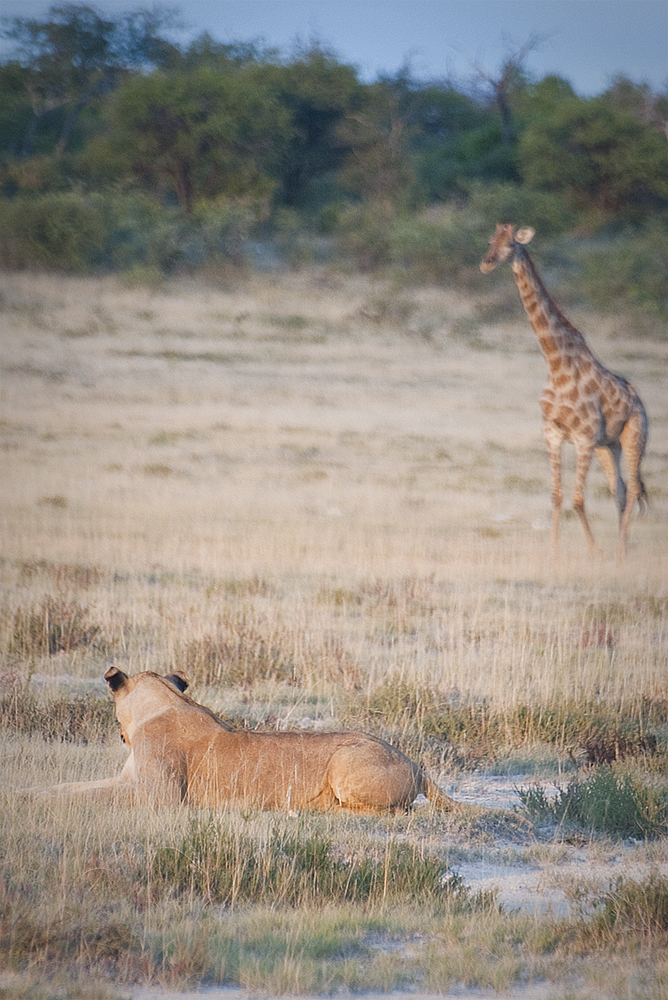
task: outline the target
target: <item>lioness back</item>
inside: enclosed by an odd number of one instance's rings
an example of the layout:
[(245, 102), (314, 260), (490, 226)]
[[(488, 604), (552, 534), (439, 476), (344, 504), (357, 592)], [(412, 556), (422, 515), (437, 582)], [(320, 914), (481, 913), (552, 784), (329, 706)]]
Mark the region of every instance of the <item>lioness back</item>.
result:
[(338, 807), (380, 809), (403, 807), (411, 803), (420, 790), (419, 768), (400, 752), (383, 741), (367, 735), (344, 732), (318, 733), (263, 733), (238, 731), (230, 733), (217, 733), (212, 743), (200, 738), (193, 744), (188, 766), (188, 800), (194, 804), (219, 807), (231, 802), (253, 804), (264, 808), (327, 809)]

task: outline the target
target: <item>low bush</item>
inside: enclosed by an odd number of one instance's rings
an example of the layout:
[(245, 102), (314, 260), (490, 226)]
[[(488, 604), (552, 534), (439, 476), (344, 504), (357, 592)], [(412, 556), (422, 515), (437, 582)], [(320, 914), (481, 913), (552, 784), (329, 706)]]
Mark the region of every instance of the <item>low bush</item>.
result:
[(470, 183), (469, 191), (470, 206), (474, 215), (487, 222), (488, 228), (491, 222), (490, 236), (495, 222), (511, 222), (518, 226), (531, 224), (542, 237), (550, 237), (558, 235), (572, 228), (576, 222), (576, 216), (561, 195), (535, 189), (509, 182), (485, 183), (477, 181)]
[(528, 817), (535, 823), (549, 823), (573, 825), (617, 837), (648, 838), (668, 834), (668, 788), (650, 784), (646, 778), (629, 769), (616, 766), (602, 766), (593, 770), (583, 778), (578, 777), (569, 782), (565, 789), (559, 789), (554, 797), (549, 797), (542, 788), (519, 790), (518, 795)]
[(104, 254), (108, 225), (98, 200), (75, 193), (53, 193), (36, 197), (22, 197), (11, 200), (0, 200), (0, 266), (15, 269), (40, 268), (62, 272), (89, 272)]
[(581, 269), (580, 285), (596, 306), (605, 310), (623, 305), (636, 306), (655, 315), (665, 317), (668, 313), (668, 220), (658, 218), (640, 228), (609, 235), (590, 245), (578, 247), (577, 259)]
[(138, 269), (153, 269), (160, 274), (169, 274), (180, 269), (190, 271), (211, 264), (242, 264), (245, 260), (245, 244), (257, 221), (258, 207), (233, 201), (203, 208), (187, 219), (175, 208), (167, 208), (140, 194), (84, 194), (71, 192), (0, 200), (0, 266), (12, 269), (36, 268), (68, 273), (90, 273), (100, 270), (134, 273)]

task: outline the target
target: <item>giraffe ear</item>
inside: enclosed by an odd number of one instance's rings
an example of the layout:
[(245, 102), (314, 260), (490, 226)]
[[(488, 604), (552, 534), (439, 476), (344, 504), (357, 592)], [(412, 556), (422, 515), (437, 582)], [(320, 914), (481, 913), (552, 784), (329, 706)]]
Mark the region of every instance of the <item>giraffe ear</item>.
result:
[(527, 244), (531, 241), (535, 234), (535, 230), (531, 227), (521, 227), (515, 234), (514, 241), (525, 246)]

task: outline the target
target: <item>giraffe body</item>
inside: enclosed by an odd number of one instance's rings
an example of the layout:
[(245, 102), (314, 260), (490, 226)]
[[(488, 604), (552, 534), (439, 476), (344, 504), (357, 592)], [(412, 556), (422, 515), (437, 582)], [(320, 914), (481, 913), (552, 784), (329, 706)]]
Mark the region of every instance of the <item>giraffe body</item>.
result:
[[(605, 368), (592, 353), (581, 334), (560, 311), (547, 292), (525, 247), (535, 233), (527, 227), (516, 231), (512, 225), (499, 224), (490, 242), (490, 250), (479, 267), (485, 274), (509, 259), (524, 308), (536, 334), (548, 367), (548, 380), (540, 401), (550, 462), (552, 490), (552, 551), (556, 554), (563, 497), (561, 482), (561, 459), (563, 443), (569, 440), (575, 447), (578, 458), (572, 504), (583, 526), (590, 550), (597, 551), (585, 511), (584, 488), (592, 458), (595, 453), (604, 469), (610, 490), (618, 507), (620, 522), (618, 558), (624, 558), (631, 514), (636, 501), (643, 507), (647, 497), (640, 470), (647, 439), (648, 421), (642, 402), (628, 381)], [(621, 474), (620, 459), (623, 454), (629, 478), (628, 489)]]

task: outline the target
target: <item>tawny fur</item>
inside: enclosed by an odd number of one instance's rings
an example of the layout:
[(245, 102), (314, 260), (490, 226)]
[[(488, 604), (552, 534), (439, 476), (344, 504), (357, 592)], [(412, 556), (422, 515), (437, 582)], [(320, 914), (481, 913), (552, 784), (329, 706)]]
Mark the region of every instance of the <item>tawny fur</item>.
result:
[(150, 671), (130, 677), (113, 667), (104, 676), (114, 696), (122, 736), (131, 753), (119, 776), (97, 781), (60, 784), (45, 790), (49, 794), (81, 796), (94, 799), (120, 798), (130, 802), (147, 802), (157, 806), (183, 803), (197, 807), (220, 808), (231, 805), (271, 809), (316, 810), (346, 809), (361, 812), (382, 812), (408, 808), (420, 792), (439, 808), (452, 811), (463, 807), (440, 791), (423, 769), (385, 741), (366, 734), (346, 732), (310, 733), (263, 733), (235, 730), (183, 693), (188, 681), (177, 674), (164, 678)]

